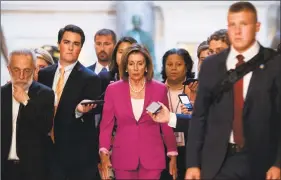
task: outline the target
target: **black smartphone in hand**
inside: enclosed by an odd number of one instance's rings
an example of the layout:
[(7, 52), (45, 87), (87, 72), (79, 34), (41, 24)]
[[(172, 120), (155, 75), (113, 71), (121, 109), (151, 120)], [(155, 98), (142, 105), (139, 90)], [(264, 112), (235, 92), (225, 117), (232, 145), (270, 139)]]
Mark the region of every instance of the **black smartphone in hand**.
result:
[(178, 96), (181, 103), (185, 105), (189, 111), (192, 111), (193, 109), (193, 107), (190, 101), (188, 96), (185, 94), (179, 94)]
[(104, 100), (89, 100), (82, 102), (81, 105), (85, 105), (98, 104), (96, 105), (104, 104)]
[(190, 84), (198, 81), (198, 79), (190, 78), (188, 78), (184, 83), (183, 81), (183, 85), (189, 85)]

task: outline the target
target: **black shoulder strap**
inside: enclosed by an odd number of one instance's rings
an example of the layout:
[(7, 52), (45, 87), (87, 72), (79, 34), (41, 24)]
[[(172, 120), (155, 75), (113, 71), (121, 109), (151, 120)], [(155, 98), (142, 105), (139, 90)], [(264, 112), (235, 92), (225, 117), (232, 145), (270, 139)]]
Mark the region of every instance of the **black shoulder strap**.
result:
[(227, 71), (226, 75), (222, 78), (222, 80), (218, 82), (216, 86), (213, 88), (212, 95), (214, 101), (220, 101), (221, 97), (222, 97), (223, 93), (228, 91), (233, 88), (234, 83), (250, 72), (255, 70), (255, 69), (263, 66), (281, 52), (277, 52), (272, 49), (260, 47), (262, 48), (259, 53), (250, 60), (247, 62), (237, 67), (236, 69)]

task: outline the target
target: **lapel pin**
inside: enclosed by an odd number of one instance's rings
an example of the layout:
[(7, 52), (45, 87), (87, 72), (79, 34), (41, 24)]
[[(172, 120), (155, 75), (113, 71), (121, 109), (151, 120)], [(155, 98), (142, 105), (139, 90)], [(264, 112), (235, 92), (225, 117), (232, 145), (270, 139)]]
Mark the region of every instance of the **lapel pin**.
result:
[(260, 69), (264, 69), (265, 67), (264, 63), (263, 65), (262, 63), (259, 67)]

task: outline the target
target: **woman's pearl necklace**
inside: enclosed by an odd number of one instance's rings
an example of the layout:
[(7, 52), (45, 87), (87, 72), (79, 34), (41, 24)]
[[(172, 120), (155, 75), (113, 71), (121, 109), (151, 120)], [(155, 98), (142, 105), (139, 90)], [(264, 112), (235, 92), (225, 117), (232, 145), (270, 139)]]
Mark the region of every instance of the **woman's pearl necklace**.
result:
[(130, 79), (129, 81), (129, 85), (131, 90), (135, 93), (139, 93), (144, 89), (146, 81), (144, 79), (143, 85), (139, 90), (135, 90), (132, 86), (130, 82)]

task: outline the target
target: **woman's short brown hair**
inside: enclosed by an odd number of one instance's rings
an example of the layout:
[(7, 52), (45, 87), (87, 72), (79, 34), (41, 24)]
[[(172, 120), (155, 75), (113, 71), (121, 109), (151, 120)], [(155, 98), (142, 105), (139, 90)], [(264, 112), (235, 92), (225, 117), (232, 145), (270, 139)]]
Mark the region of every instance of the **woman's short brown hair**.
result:
[(126, 80), (128, 80), (129, 75), (127, 71), (128, 61), (130, 55), (134, 53), (140, 53), (144, 56), (147, 70), (144, 75), (145, 75), (147, 81), (153, 80), (152, 79), (154, 75), (152, 60), (150, 55), (147, 49), (142, 45), (135, 43), (126, 49), (126, 50), (122, 56), (121, 63), (119, 69), (120, 67), (120, 75), (121, 79)]

